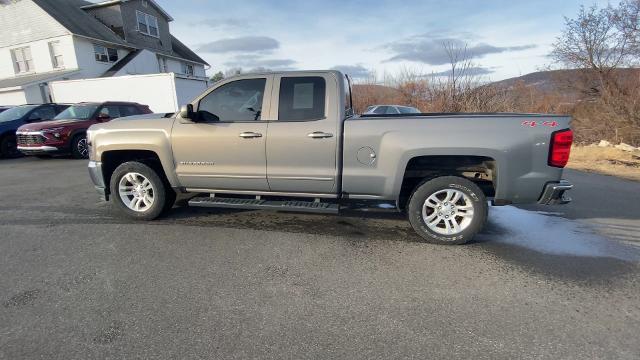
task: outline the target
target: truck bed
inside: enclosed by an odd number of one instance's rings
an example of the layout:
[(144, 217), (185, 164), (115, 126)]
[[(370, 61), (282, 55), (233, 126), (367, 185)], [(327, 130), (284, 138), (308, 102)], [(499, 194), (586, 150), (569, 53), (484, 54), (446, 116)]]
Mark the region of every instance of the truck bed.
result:
[[(388, 199), (399, 193), (407, 166), (414, 157), (443, 156), (474, 157), (486, 158), (495, 163), (495, 200), (506, 199), (513, 203), (525, 203), (537, 201), (543, 185), (561, 179), (562, 169), (548, 166), (549, 143), (553, 132), (569, 128), (570, 117), (559, 115), (504, 113), (475, 113), (471, 114), (449, 113), (426, 113), (424, 114), (364, 115), (351, 118), (344, 122), (343, 185), (342, 190), (355, 198)], [(361, 157), (367, 150), (375, 160), (368, 165)]]

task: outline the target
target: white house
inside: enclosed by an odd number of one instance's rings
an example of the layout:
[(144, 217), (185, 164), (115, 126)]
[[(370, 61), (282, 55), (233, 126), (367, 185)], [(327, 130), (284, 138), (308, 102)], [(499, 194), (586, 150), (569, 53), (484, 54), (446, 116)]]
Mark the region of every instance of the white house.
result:
[(50, 100), (48, 85), (50, 81), (172, 72), (183, 78), (206, 81), (205, 67), (209, 66), (206, 62), (171, 34), (169, 24), (174, 19), (153, 0), (113, 0), (94, 3), (81, 0), (0, 0), (0, 105), (11, 105), (46, 102)]

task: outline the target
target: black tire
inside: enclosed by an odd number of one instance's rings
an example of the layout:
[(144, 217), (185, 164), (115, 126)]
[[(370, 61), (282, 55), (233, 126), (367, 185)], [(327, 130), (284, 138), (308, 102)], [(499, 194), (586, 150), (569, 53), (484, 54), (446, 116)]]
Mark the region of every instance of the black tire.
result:
[[(445, 245), (454, 245), (465, 244), (472, 240), (475, 235), (482, 230), (486, 222), (488, 210), (488, 206), (486, 198), (481, 189), (474, 183), (464, 178), (453, 176), (446, 176), (424, 181), (415, 188), (409, 200), (407, 209), (409, 221), (414, 229), (422, 238), (431, 243)], [(470, 223), (460, 231), (451, 235), (443, 234), (431, 229), (426, 222), (423, 216), (423, 207), (428, 198), (433, 195), (446, 190), (456, 190), (465, 195), (456, 204), (446, 205), (454, 207), (452, 214), (454, 213), (456, 206), (461, 208), (462, 204), (466, 201), (470, 202), (473, 208), (473, 213)], [(458, 217), (457, 214), (450, 217), (454, 221), (464, 221), (462, 217)], [(426, 206), (425, 211), (432, 211), (431, 215), (436, 216), (433, 212), (437, 211)], [(444, 221), (435, 225), (446, 225)], [(446, 199), (438, 199), (443, 201)]]
[(0, 139), (0, 157), (5, 158), (15, 158), (20, 156), (22, 154), (18, 151), (17, 146), (16, 137), (11, 135), (6, 135)]
[[(118, 166), (113, 173), (111, 178), (110, 185), (111, 196), (114, 204), (123, 214), (130, 218), (138, 220), (154, 220), (171, 209), (175, 201), (176, 195), (175, 191), (169, 186), (167, 181), (151, 167), (141, 162), (132, 161), (124, 163)], [(135, 211), (124, 204), (119, 192), (119, 184), (123, 177), (129, 173), (137, 173), (148, 179), (152, 187), (154, 200), (151, 206), (143, 211)]]
[(76, 159), (88, 159), (89, 155), (88, 149), (86, 141), (86, 134), (79, 134), (74, 136), (71, 142), (71, 155)]

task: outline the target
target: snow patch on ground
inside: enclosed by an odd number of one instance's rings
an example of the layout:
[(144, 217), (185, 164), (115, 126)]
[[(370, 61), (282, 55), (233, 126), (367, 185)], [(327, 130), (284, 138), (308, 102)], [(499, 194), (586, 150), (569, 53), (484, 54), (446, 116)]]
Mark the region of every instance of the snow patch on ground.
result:
[(606, 257), (615, 258), (627, 261), (640, 261), (640, 251), (636, 248), (611, 240), (596, 234), (592, 228), (578, 221), (570, 220), (559, 217), (552, 213), (538, 212), (529, 211), (510, 206), (490, 208), (489, 222), (507, 231), (503, 236), (492, 237), (492, 241), (520, 246), (543, 253), (584, 257)]

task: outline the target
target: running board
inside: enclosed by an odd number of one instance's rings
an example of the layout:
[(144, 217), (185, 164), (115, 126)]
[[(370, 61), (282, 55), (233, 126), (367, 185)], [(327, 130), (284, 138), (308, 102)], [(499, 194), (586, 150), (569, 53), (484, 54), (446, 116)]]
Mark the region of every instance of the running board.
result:
[(243, 209), (266, 210), (287, 211), (335, 214), (339, 213), (339, 205), (332, 203), (308, 201), (289, 200), (281, 201), (256, 199), (223, 198), (219, 197), (194, 197), (188, 203), (190, 206), (197, 207), (228, 208)]

